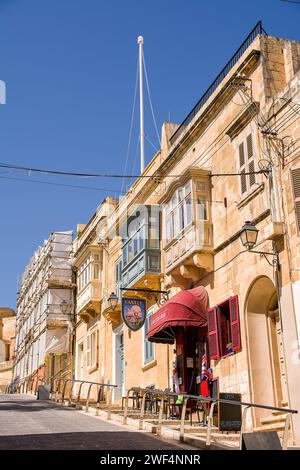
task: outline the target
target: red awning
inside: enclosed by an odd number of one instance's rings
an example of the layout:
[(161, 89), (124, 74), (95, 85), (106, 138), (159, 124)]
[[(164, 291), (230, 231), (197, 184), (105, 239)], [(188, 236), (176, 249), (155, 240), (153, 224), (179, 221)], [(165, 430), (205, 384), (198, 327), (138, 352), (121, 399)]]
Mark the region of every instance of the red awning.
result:
[(151, 316), (150, 325), (147, 335), (149, 341), (160, 343), (167, 343), (174, 344), (175, 334), (173, 327), (184, 326), (202, 327), (206, 326), (207, 321), (208, 295), (206, 290), (202, 285), (193, 289), (182, 291), (175, 295), (169, 300), (157, 311)]

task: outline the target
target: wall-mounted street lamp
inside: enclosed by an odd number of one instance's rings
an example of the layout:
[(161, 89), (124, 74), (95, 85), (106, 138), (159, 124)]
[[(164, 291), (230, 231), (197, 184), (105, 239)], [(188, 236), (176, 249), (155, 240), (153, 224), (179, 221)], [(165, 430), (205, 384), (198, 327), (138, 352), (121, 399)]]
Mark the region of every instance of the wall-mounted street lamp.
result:
[[(247, 248), (250, 252), (259, 254), (265, 258), (269, 265), (274, 266), (278, 269), (280, 268), (279, 261), (279, 257), (277, 251), (271, 252), (265, 252), (254, 250), (252, 249), (256, 244), (259, 230), (256, 227), (256, 226), (249, 221), (246, 221), (240, 232), (240, 238), (243, 246)], [(272, 261), (268, 260), (268, 255), (273, 257)]]
[(113, 292), (109, 295), (111, 296), (108, 298), (109, 307), (114, 311), (116, 308), (118, 304), (118, 300), (119, 300), (117, 295)]

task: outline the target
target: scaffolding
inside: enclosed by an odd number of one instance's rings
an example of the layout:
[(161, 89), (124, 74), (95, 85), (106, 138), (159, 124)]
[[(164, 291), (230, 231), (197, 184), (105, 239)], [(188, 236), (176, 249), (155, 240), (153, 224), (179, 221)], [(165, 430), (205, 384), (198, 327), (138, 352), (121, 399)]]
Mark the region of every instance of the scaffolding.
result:
[(55, 232), (37, 249), (26, 267), (22, 276), (17, 299), (17, 316), (14, 377), (22, 379), (31, 375), (45, 364), (45, 358), (51, 354), (67, 354), (70, 349), (70, 336), (73, 326), (73, 292), (71, 256), (72, 252), (73, 235), (71, 231), (66, 232)]

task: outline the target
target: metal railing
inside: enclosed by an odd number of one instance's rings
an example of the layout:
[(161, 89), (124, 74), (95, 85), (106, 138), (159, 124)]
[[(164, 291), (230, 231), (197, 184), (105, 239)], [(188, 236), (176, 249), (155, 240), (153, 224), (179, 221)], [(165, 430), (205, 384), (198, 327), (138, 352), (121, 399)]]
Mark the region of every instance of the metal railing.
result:
[[(111, 416), (112, 394), (112, 390), (118, 386), (113, 384), (112, 384), (73, 379), (68, 379), (56, 376), (49, 377), (45, 378), (44, 376), (37, 376), (23, 378), (16, 384), (11, 384), (6, 387), (6, 393), (20, 393), (24, 394), (32, 392), (36, 395), (38, 392), (38, 386), (42, 384), (49, 386), (49, 394), (50, 398), (57, 402), (65, 403), (65, 399), (70, 407), (75, 400), (76, 409), (81, 407), (81, 401), (85, 401), (84, 405), (86, 414), (89, 410), (89, 407), (92, 387), (95, 386), (98, 388), (96, 395), (97, 395), (96, 404), (96, 414), (98, 416), (101, 402), (103, 402), (105, 397), (105, 389), (106, 391), (106, 404), (108, 408), (107, 415), (107, 419), (109, 420)], [(86, 397), (83, 397), (82, 392), (84, 384), (88, 385)], [(73, 391), (76, 384), (79, 384), (79, 388), (77, 394), (73, 395)], [(70, 384), (69, 391), (70, 392), (66, 393), (68, 384)]]
[[(239, 448), (242, 449), (242, 437), (245, 432), (246, 426), (246, 420), (249, 409), (255, 408), (273, 411), (280, 411), (286, 414), (285, 421), (285, 425), (282, 440), (282, 449), (286, 451), (288, 443), (288, 432), (290, 427), (293, 414), (297, 414), (298, 410), (280, 407), (223, 399), (192, 395), (183, 393), (179, 393), (183, 397), (183, 402), (179, 404), (174, 400), (179, 394), (164, 390), (148, 388), (132, 387), (127, 392), (125, 399), (125, 404), (123, 418), (123, 424), (127, 424), (129, 405), (129, 399), (134, 398), (133, 403), (139, 404), (141, 402), (138, 428), (143, 430), (145, 418), (147, 401), (156, 406), (159, 402), (158, 420), (156, 428), (156, 433), (160, 436), (162, 429), (162, 425), (165, 407), (164, 404), (175, 406), (181, 409), (179, 435), (180, 441), (184, 440), (186, 420), (186, 411), (193, 412), (193, 407), (187, 408), (188, 400), (193, 401), (197, 404), (209, 404), (210, 408), (207, 425), (205, 442), (207, 446), (211, 446), (211, 438), (215, 406), (220, 403), (244, 407), (242, 415)], [(12, 389), (11, 384), (6, 388), (6, 393), (27, 393), (30, 391), (36, 394), (40, 382), (50, 386), (49, 394), (54, 401), (64, 403), (66, 398), (69, 407), (75, 399), (76, 408), (79, 408), (82, 400), (85, 400), (85, 412), (89, 412), (89, 406), (91, 390), (94, 385), (100, 388), (97, 390), (96, 411), (96, 416), (99, 415), (100, 403), (104, 401), (105, 393), (103, 392), (107, 389), (106, 399), (107, 413), (106, 417), (109, 421), (111, 417), (112, 392), (117, 385), (73, 379), (66, 379), (59, 377), (50, 377), (45, 379), (45, 377), (36, 376), (32, 378), (28, 377), (23, 379)], [(86, 398), (81, 395), (84, 384), (88, 384), (88, 388)], [(73, 390), (76, 383), (80, 384), (77, 395), (73, 395)], [(66, 396), (66, 390), (69, 383), (71, 384), (67, 398)], [(169, 417), (170, 409), (167, 405), (166, 417)], [(133, 396), (129, 395), (133, 392)]]
[(216, 89), (229, 72), (241, 57), (246, 50), (254, 40), (257, 35), (268, 35), (265, 31), (262, 26), (262, 22), (260, 20), (252, 30), (241, 45), (233, 55), (209, 87), (205, 92), (189, 114), (187, 116), (172, 136), (171, 135), (170, 142), (172, 146), (173, 144), (184, 131), (187, 125), (191, 122), (198, 112), (206, 102)]
[[(118, 386), (113, 384), (95, 382), (76, 379), (70, 379), (56, 378), (53, 383), (52, 387), (50, 390), (50, 395), (55, 401), (64, 403), (65, 399), (67, 400), (69, 406), (71, 406), (73, 400), (75, 400), (75, 404), (76, 408), (80, 408), (80, 404), (82, 400), (85, 400), (85, 410), (87, 414), (89, 408), (91, 392), (93, 385), (100, 389), (97, 390), (96, 411), (96, 415), (98, 415), (101, 402), (104, 402), (105, 392), (106, 388), (106, 403), (108, 407), (108, 412), (107, 419), (110, 419), (110, 410), (112, 402), (112, 390)], [(85, 384), (89, 385), (88, 386), (86, 397), (82, 397), (82, 391)], [(79, 384), (79, 386), (77, 394), (73, 395), (73, 391), (76, 384)], [(69, 392), (66, 398), (66, 391), (68, 384), (70, 384)]]
[[(282, 441), (282, 449), (286, 451), (288, 443), (288, 433), (291, 423), (292, 415), (298, 413), (296, 409), (283, 408), (238, 401), (192, 395), (181, 393), (180, 394), (183, 398), (183, 403), (178, 405), (175, 402), (173, 406), (181, 406), (180, 427), (179, 435), (182, 442), (184, 439), (187, 404), (188, 400), (195, 401), (196, 403), (207, 403), (211, 405), (208, 417), (208, 420), (206, 432), (206, 445), (211, 446), (211, 436), (213, 424), (213, 415), (216, 404), (221, 403), (244, 407), (242, 415), (239, 448), (242, 449), (242, 437), (246, 427), (246, 419), (248, 410), (252, 408), (256, 408), (274, 411), (281, 411), (286, 414), (284, 431)], [(158, 421), (156, 430), (157, 434), (161, 434), (164, 406), (164, 400), (169, 401), (171, 397), (178, 397), (178, 393), (169, 392), (156, 389), (155, 390), (147, 388), (132, 387), (128, 391), (126, 395), (123, 419), (123, 424), (127, 424), (129, 398), (132, 391), (137, 397), (137, 393), (141, 400), (141, 405), (139, 421), (139, 430), (143, 429), (143, 423), (145, 419), (145, 410), (146, 398), (152, 395), (153, 399), (160, 398), (160, 403)], [(189, 410), (192, 414), (192, 409)]]

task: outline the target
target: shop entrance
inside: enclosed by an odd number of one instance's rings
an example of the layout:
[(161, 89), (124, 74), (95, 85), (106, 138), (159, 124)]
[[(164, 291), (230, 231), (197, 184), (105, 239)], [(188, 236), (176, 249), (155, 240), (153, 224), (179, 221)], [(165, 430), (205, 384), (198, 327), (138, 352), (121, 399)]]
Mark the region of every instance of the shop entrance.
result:
[(206, 340), (207, 342), (206, 330), (205, 328), (193, 327), (176, 327), (176, 354), (174, 372), (174, 391), (177, 393), (181, 392), (196, 395), (200, 395), (200, 381), (202, 365), (202, 358), (207, 349)]

